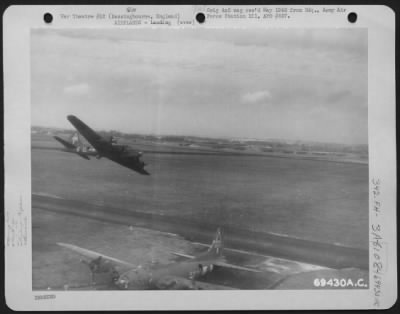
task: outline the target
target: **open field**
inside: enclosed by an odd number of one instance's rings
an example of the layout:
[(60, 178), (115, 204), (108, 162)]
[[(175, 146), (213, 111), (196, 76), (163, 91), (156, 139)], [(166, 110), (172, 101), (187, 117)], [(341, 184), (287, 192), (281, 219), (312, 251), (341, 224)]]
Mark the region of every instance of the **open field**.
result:
[[(240, 144), (234, 141), (230, 141), (225, 139), (210, 139), (207, 141), (196, 139), (183, 137), (178, 141), (174, 141), (158, 139), (153, 137), (153, 139), (140, 137), (133, 138), (126, 135), (118, 138), (118, 143), (135, 147), (139, 150), (147, 154), (167, 154), (208, 155), (253, 156), (283, 158), (337, 162), (341, 162), (363, 164), (368, 164), (367, 146), (363, 145), (354, 147), (349, 145), (327, 144), (309, 144), (308, 150), (301, 150), (304, 145), (296, 144), (289, 144), (278, 141), (274, 142), (275, 149), (265, 148), (263, 142), (256, 141), (252, 141), (246, 144), (245, 142)], [(56, 131), (52, 130), (49, 134), (43, 133), (35, 133), (31, 135), (32, 141), (32, 148), (37, 149), (59, 149), (60, 145), (52, 140), (51, 134), (57, 135), (63, 138), (67, 139), (71, 137), (71, 132)], [(81, 140), (85, 145), (89, 145), (85, 139), (81, 137)], [(241, 147), (239, 150), (238, 145)]]
[[(33, 267), (34, 288), (42, 289), (47, 286), (59, 288), (66, 284), (78, 287), (87, 284), (89, 276), (86, 269), (73, 254), (64, 252), (54, 243), (68, 242), (136, 263), (149, 262), (155, 258), (163, 264), (175, 261), (168, 251), (182, 251), (189, 254), (199, 250), (189, 240), (207, 243), (212, 239), (214, 227), (219, 226), (231, 232), (231, 236), (226, 239), (228, 246), (243, 249), (252, 247), (246, 234), (260, 234), (259, 242), (251, 251), (262, 246), (273, 254), (269, 257), (244, 259), (228, 253), (229, 257), (240, 264), (252, 265), (266, 271), (255, 279), (238, 274), (216, 273), (210, 280), (217, 285), (227, 285), (242, 289), (288, 288), (290, 284), (280, 281), (288, 275), (306, 271), (331, 271), (325, 267), (359, 267), (364, 269), (360, 276), (366, 277), (368, 258), (368, 166), (364, 164), (244, 155), (146, 153), (143, 157), (151, 176), (141, 176), (106, 159), (85, 160), (75, 155), (55, 150), (51, 137), (32, 143)], [(313, 288), (308, 279), (294, 277), (292, 285)], [(177, 237), (168, 235), (169, 231), (176, 233)], [(316, 260), (322, 267), (312, 265)], [(159, 230), (166, 233), (158, 233), (149, 229)], [(290, 257), (301, 262), (290, 261)], [(154, 213), (154, 219), (147, 217)]]
[[(33, 288), (37, 290), (56, 289), (117, 289), (110, 282), (110, 277), (106, 275), (95, 275), (96, 285), (92, 287), (90, 273), (86, 265), (80, 262), (80, 257), (75, 254), (56, 245), (57, 242), (79, 243), (80, 246), (139, 265), (151, 264), (155, 267), (162, 267), (180, 260), (170, 252), (180, 252), (194, 255), (204, 250), (205, 246), (189, 242), (175, 234), (137, 227), (131, 227), (89, 219), (42, 210), (35, 207), (33, 218), (33, 231), (34, 235), (33, 248)], [(247, 265), (259, 269), (262, 273), (249, 273), (224, 269), (217, 269), (205, 279), (212, 289), (217, 289), (221, 287), (229, 287), (239, 289), (266, 289), (274, 286), (290, 275), (308, 271), (330, 270), (326, 268), (257, 254), (240, 254), (226, 250), (226, 255), (228, 260), (241, 265)], [(303, 288), (312, 288), (312, 281), (303, 283)], [(208, 237), (210, 243), (214, 233), (209, 233)], [(205, 284), (202, 279), (201, 284)]]
[(63, 152), (32, 149), (32, 192), (54, 195), (73, 200), (81, 200), (85, 202), (137, 211), (148, 212), (185, 217), (199, 224), (210, 222), (234, 226), (306, 239), (366, 249), (368, 244), (368, 166), (354, 163), (340, 163), (282, 158), (244, 156), (145, 154), (143, 160), (148, 164), (146, 168), (152, 176), (143, 177), (106, 159), (86, 161), (77, 156)]

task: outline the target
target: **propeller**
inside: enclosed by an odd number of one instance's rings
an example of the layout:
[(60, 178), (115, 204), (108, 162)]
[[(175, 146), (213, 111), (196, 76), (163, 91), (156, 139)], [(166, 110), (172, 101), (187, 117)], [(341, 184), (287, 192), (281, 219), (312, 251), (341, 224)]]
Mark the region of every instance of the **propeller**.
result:
[(200, 264), (198, 265), (199, 269), (199, 275), (202, 276), (207, 275), (205, 274), (209, 273), (213, 271), (213, 265), (211, 264), (207, 266), (208, 265), (204, 265)]

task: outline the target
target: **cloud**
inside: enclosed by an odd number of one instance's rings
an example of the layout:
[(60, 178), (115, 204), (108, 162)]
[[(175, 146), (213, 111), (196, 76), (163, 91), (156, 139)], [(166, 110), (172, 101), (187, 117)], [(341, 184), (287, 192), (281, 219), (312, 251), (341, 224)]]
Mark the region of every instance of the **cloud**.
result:
[[(31, 52), (32, 64), (32, 95), (33, 123), (47, 125), (56, 121), (43, 116), (42, 111), (52, 111), (62, 124), (70, 127), (64, 116), (71, 112), (83, 117), (93, 110), (97, 110), (94, 126), (143, 133), (152, 132), (241, 137), (278, 138), (336, 141), (367, 141), (367, 89), (368, 85), (367, 32), (361, 29), (238, 30), (184, 29), (180, 30), (154, 29), (104, 30), (98, 29), (54, 30), (32, 30)], [(337, 122), (349, 138), (337, 135)], [(118, 113), (110, 118), (110, 109)]]
[(265, 91), (259, 91), (248, 93), (242, 95), (242, 101), (245, 103), (250, 103), (252, 104), (261, 102), (267, 100), (271, 99), (271, 93), (267, 90), (263, 90)]
[(89, 85), (86, 83), (79, 83), (81, 84), (77, 84), (64, 87), (64, 93), (70, 95), (78, 96), (87, 95), (89, 91)]

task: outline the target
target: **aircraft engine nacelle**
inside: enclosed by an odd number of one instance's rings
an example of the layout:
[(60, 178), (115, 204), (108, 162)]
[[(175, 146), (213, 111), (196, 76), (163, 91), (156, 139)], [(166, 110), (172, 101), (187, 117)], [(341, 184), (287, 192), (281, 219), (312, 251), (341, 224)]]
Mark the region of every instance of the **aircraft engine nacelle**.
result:
[(109, 135), (104, 135), (104, 137), (105, 141), (111, 144), (115, 144), (117, 143), (117, 139), (113, 136), (111, 135), (107, 136)]
[[(102, 261), (97, 259), (94, 259), (87, 263), (87, 264), (89, 268), (92, 273), (96, 273), (99, 272)], [(82, 262), (86, 263), (85, 261)]]
[(92, 273), (105, 273), (112, 272), (116, 271), (112, 265), (105, 260), (100, 256), (97, 258), (93, 259), (88, 262), (82, 260), (83, 263), (87, 264), (89, 268)]
[(212, 263), (211, 265), (205, 265), (199, 264), (199, 267), (200, 275), (203, 276), (213, 271), (213, 267)]

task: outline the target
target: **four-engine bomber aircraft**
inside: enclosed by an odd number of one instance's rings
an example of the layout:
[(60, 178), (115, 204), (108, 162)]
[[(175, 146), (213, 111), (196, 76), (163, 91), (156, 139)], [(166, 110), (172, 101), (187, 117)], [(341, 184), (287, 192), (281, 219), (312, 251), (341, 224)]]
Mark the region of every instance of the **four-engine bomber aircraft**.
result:
[(143, 175), (149, 175), (149, 173), (144, 169), (145, 163), (140, 160), (142, 153), (133, 149), (126, 145), (122, 145), (116, 144), (114, 139), (112, 137), (108, 140), (104, 138), (94, 131), (82, 121), (73, 115), (70, 115), (66, 117), (76, 129), (93, 147), (97, 152), (98, 157), (105, 157), (121, 165), (137, 172)]
[(89, 267), (92, 274), (92, 282), (96, 273), (111, 273), (115, 285), (120, 289), (128, 290), (149, 289), (174, 289), (183, 285), (187, 288), (196, 289), (196, 284), (195, 280), (213, 271), (214, 267), (225, 267), (244, 271), (257, 272), (262, 272), (254, 269), (231, 264), (227, 263), (223, 255), (223, 240), (221, 230), (218, 229), (214, 240), (208, 250), (202, 254), (197, 256), (193, 256), (180, 253), (172, 252), (172, 254), (185, 258), (188, 260), (158, 267), (136, 266), (132, 264), (92, 251), (71, 244), (61, 243), (57, 244), (90, 259), (90, 262), (85, 262)]
[(93, 156), (98, 157), (98, 153), (97, 152), (94, 148), (90, 147), (86, 147), (81, 143), (78, 132), (77, 134), (76, 132), (71, 139), (71, 143), (57, 136), (54, 136), (54, 140), (55, 139), (65, 147), (61, 150), (63, 151), (76, 154), (80, 156), (85, 159), (90, 160), (89, 156)]

